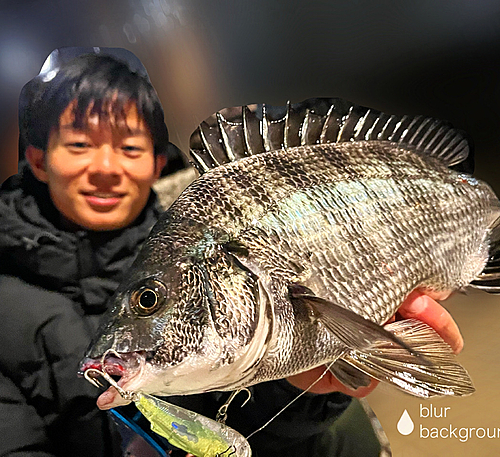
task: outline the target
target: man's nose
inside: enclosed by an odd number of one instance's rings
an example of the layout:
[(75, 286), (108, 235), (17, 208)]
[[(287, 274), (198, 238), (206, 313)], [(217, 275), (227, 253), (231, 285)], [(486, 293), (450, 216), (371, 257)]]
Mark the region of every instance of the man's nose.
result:
[(104, 144), (96, 148), (93, 155), (91, 163), (89, 167), (89, 172), (94, 173), (106, 175), (119, 175), (121, 172), (121, 164), (119, 158), (119, 154), (116, 153), (113, 148), (110, 144)]

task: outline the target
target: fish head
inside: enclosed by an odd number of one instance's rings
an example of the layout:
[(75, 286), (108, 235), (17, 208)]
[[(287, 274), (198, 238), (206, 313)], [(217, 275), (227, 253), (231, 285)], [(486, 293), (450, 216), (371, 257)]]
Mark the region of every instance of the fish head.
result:
[(81, 371), (91, 368), (105, 369), (109, 374), (122, 376), (118, 384), (124, 389), (160, 395), (192, 394), (215, 390), (227, 390), (251, 377), (266, 351), (271, 325), (268, 297), (257, 276), (241, 264), (234, 254), (225, 248), (227, 237), (211, 233), (205, 228), (184, 223), (172, 233), (165, 235), (167, 229), (153, 231), (143, 247), (129, 274), (115, 294), (107, 318), (91, 345), (82, 364)]

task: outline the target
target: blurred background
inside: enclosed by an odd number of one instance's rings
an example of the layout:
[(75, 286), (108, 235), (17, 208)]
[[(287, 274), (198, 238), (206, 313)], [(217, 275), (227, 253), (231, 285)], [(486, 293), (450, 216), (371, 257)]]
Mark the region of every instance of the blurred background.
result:
[[(172, 141), (187, 153), (190, 135), (199, 122), (223, 107), (262, 102), (279, 105), (312, 97), (339, 97), (393, 114), (423, 114), (451, 121), (455, 126), (468, 132), (475, 144), (476, 176), (487, 181), (500, 193), (500, 2), (493, 0), (413, 1), (255, 0), (89, 0), (77, 2), (69, 0), (0, 0), (0, 182), (17, 171), (18, 137), (17, 104), (21, 87), (38, 73), (45, 59), (53, 49), (63, 46), (92, 46), (123, 47), (135, 53), (146, 67), (163, 104)], [(500, 396), (497, 389), (500, 372), (500, 301), (480, 292), (457, 297), (446, 303), (464, 333), (466, 346), (460, 360), (470, 371), (479, 391), (470, 398), (432, 401), (440, 406), (451, 406), (450, 420), (468, 427), (500, 427)], [(474, 438), (463, 443), (456, 439), (424, 439), (417, 437), (419, 421), (412, 435), (402, 436), (397, 432), (396, 423), (405, 408), (414, 417), (421, 402), (383, 387), (369, 397), (390, 439), (396, 456), (471, 455), (499, 455), (500, 439)], [(450, 425), (448, 419), (439, 419), (443, 426)]]

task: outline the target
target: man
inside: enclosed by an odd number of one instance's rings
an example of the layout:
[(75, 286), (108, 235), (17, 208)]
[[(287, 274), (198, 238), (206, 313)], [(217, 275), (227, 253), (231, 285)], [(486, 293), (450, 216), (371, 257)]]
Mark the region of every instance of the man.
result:
[(168, 135), (160, 102), (147, 77), (131, 70), (124, 62), (105, 55), (87, 54), (44, 72), (24, 90), (31, 96), (21, 113), (21, 142), (26, 144), (25, 156), (29, 165), (5, 183), (0, 194), (0, 424), (0, 455), (121, 455), (119, 439), (106, 414), (99, 412), (95, 405), (97, 391), (84, 380), (77, 377), (78, 363), (88, 344), (110, 297), (162, 210), (151, 188), (167, 162)]
[[(73, 456), (117, 456), (122, 454), (120, 439), (108, 416), (96, 407), (97, 390), (83, 379), (76, 377), (79, 362), (98, 325), (106, 304), (161, 211), (151, 187), (167, 161), (168, 137), (159, 100), (143, 70), (132, 71), (127, 64), (106, 55), (87, 54), (79, 56), (67, 63), (46, 68), (25, 91), (29, 96), (21, 106), (21, 140), (28, 164), (4, 185), (0, 195), (0, 455)], [(327, 375), (251, 441), (255, 455), (335, 455), (339, 448), (330, 427), (351, 403), (351, 395), (365, 396), (376, 384), (352, 393), (331, 376)], [(252, 399), (244, 410), (233, 409), (227, 422), (246, 435), (256, 429), (316, 379), (323, 369), (316, 369), (289, 379), (254, 386)], [(436, 302), (418, 293), (405, 303), (400, 313), (420, 318), (436, 328), (458, 350), (461, 344), (458, 330), (451, 319)], [(226, 392), (169, 399), (212, 418), (227, 398)]]

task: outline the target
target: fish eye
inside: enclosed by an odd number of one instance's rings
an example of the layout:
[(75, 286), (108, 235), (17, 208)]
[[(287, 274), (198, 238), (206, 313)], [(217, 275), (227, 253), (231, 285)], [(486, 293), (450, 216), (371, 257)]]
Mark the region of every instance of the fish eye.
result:
[(166, 300), (166, 295), (167, 291), (164, 284), (157, 280), (147, 280), (144, 284), (133, 292), (131, 296), (131, 307), (134, 312), (140, 316), (148, 316), (152, 314), (161, 307)]

